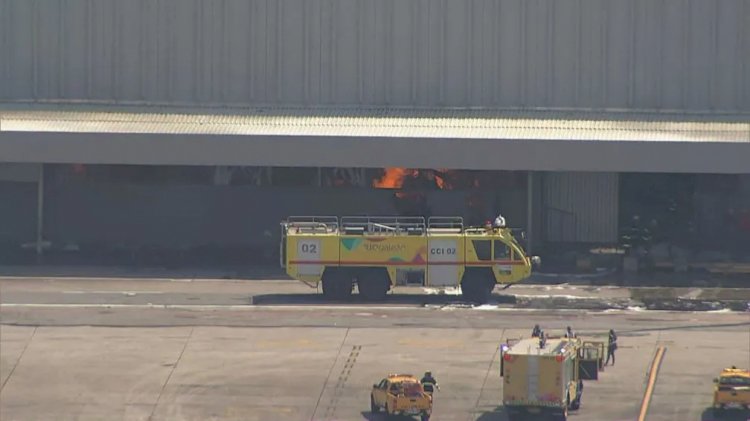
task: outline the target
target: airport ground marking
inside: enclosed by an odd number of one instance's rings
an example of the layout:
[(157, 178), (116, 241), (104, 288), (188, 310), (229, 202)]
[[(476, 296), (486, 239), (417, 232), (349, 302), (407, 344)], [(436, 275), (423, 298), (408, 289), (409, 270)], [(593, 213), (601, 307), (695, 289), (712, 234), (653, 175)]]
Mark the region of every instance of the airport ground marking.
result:
[(657, 350), (649, 370), (648, 380), (647, 385), (641, 405), (639, 414), (638, 421), (645, 421), (653, 394), (659, 370), (666, 351), (666, 346), (660, 346)]

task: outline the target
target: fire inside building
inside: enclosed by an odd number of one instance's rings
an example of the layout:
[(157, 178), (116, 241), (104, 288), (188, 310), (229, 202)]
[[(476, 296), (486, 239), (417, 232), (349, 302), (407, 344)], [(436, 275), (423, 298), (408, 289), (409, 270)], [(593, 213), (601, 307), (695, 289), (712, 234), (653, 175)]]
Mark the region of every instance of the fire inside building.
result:
[(0, 0), (0, 263), (65, 262), (159, 265), (277, 264), (279, 221), (291, 215), (461, 215), (467, 224), (481, 224), (501, 213), (510, 225), (526, 231), (525, 247), (545, 260), (541, 270), (587, 270), (628, 266), (621, 256), (637, 256), (639, 269), (703, 270), (709, 264), (747, 265), (750, 198), (750, 50), (746, 0), (688, 2), (690, 7), (638, 0), (569, 2), (500, 0), (487, 2), (433, 1), (318, 2), (304, 1), (49, 1)]
[[(279, 222), (290, 215), (343, 215), (462, 216), (466, 224), (481, 225), (499, 213), (506, 217), (510, 225), (528, 231), (524, 244), (546, 259), (542, 270), (575, 270), (582, 256), (590, 256), (597, 250), (610, 250), (609, 254), (638, 253), (648, 255), (653, 270), (682, 260), (706, 263), (747, 261), (750, 248), (750, 176), (726, 175), (560, 173), (512, 171), (392, 168), (352, 168), (50, 164), (43, 166), (43, 195), (38, 195), (33, 166), (4, 164), (0, 169), (5, 200), (0, 203), (0, 216), (17, 222), (1, 226), (2, 264), (35, 262), (34, 241), (38, 229), (42, 229), (44, 262), (62, 264), (80, 263), (177, 266), (248, 265), (274, 265), (278, 260)], [(621, 266), (621, 261), (599, 257), (599, 265)], [(43, 197), (43, 210), (37, 211), (38, 197)], [(37, 215), (42, 214), (42, 224), (37, 225)]]

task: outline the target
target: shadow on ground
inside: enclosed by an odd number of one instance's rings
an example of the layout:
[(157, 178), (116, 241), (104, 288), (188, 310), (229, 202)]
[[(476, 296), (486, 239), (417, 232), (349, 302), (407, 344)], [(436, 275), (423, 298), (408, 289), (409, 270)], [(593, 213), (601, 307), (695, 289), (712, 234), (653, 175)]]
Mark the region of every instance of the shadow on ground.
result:
[(504, 407), (501, 406), (496, 408), (492, 411), (480, 414), (476, 421), (509, 421), (508, 415)]
[(716, 411), (712, 408), (706, 408), (702, 414), (701, 421), (745, 421), (750, 420), (750, 410), (734, 410)]
[(552, 421), (556, 419), (554, 416), (545, 414), (516, 414), (510, 415), (502, 405), (489, 412), (482, 413), (475, 421)]
[[(321, 294), (260, 294), (250, 298), (252, 305), (336, 305), (345, 306), (353, 304), (391, 305), (396, 306), (400, 305), (413, 306), (443, 306), (448, 305), (469, 307), (473, 305), (457, 295), (443, 295), (405, 294), (392, 294), (387, 296), (385, 300), (375, 301), (369, 301), (356, 294), (352, 295), (348, 301), (339, 301), (327, 299)], [(494, 294), (488, 305), (515, 305), (517, 301), (515, 296)]]
[(373, 413), (369, 411), (363, 411), (361, 413), (364, 419), (370, 421), (385, 421), (386, 419), (396, 421), (414, 421), (419, 419), (418, 417), (396, 416), (387, 418), (384, 413)]

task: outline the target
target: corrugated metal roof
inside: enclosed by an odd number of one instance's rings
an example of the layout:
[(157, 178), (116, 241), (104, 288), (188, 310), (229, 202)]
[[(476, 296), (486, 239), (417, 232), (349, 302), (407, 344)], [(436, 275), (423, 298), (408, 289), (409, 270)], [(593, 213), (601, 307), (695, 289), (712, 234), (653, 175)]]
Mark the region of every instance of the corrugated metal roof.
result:
[(544, 139), (548, 140), (750, 142), (750, 116), (736, 116), (732, 118), (691, 115), (685, 116), (670, 116), (643, 113), (536, 111), (380, 109), (362, 109), (356, 110), (340, 108), (314, 109), (275, 108), (244, 110), (199, 110), (148, 108), (101, 108), (67, 106), (63, 108), (6, 106), (0, 108), (0, 132), (137, 133), (175, 134), (322, 136), (487, 139)]

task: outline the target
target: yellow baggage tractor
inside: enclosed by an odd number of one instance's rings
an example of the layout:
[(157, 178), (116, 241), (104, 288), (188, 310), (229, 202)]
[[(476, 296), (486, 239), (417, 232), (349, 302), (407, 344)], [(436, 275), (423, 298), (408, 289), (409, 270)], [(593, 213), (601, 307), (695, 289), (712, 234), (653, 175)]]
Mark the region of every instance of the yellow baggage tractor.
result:
[(282, 223), (280, 252), (282, 265), (289, 276), (315, 287), (321, 282), (324, 296), (342, 301), (350, 298), (355, 284), (362, 298), (373, 300), (384, 299), (388, 291), (396, 285), (417, 285), (439, 288), (460, 286), (465, 299), (479, 303), (486, 302), (496, 284), (510, 285), (530, 277), (532, 264), (539, 264), (539, 257), (528, 257), (514, 235), (519, 230), (489, 225), (478, 227), (465, 227), (461, 217), (433, 217), (426, 221), (420, 217), (308, 217), (290, 217)]
[(714, 379), (715, 383), (713, 405), (716, 411), (720, 411), (731, 408), (744, 409), (750, 409), (750, 370), (740, 369), (734, 367), (726, 368), (721, 372), (719, 377)]
[(382, 410), (388, 418), (395, 416), (419, 416), (421, 421), (429, 421), (432, 411), (432, 397), (424, 391), (422, 386), (417, 378), (409, 374), (392, 374), (373, 385), (370, 398), (371, 413), (377, 413)]

